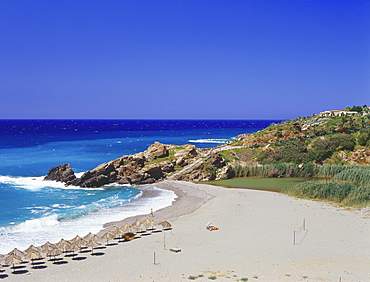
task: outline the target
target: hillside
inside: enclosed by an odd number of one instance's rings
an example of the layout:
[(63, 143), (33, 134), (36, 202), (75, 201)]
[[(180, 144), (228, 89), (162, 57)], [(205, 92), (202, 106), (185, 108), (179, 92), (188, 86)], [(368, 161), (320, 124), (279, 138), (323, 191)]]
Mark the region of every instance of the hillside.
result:
[[(144, 152), (122, 157), (107, 163), (102, 164), (78, 178), (69, 169), (65, 172), (66, 167), (57, 167), (52, 169), (46, 179), (51, 179), (65, 182), (69, 185), (75, 185), (85, 187), (99, 187), (110, 183), (131, 184), (138, 184), (151, 183), (165, 179), (191, 181), (195, 182), (222, 179), (241, 176), (248, 176), (239, 169), (246, 166), (257, 168), (263, 165), (276, 164), (294, 164), (307, 167), (327, 165), (358, 165), (367, 166), (370, 162), (370, 130), (369, 123), (370, 115), (368, 107), (352, 107), (354, 108), (341, 111), (328, 111), (309, 117), (302, 117), (277, 124), (272, 124), (263, 130), (254, 133), (239, 135), (234, 142), (214, 148), (206, 149), (200, 149), (192, 145), (175, 146), (162, 144), (157, 142), (152, 145)], [(285, 176), (290, 176), (289, 173), (273, 172), (266, 177)], [(69, 179), (61, 180), (67, 175)]]
[[(235, 142), (209, 151), (208, 156), (203, 157), (203, 161), (198, 161), (198, 165), (191, 170), (187, 169), (185, 174), (178, 173), (175, 179), (192, 181), (222, 179), (229, 178), (234, 176), (233, 168), (241, 166), (259, 166), (269, 164), (314, 164), (319, 166), (326, 165), (361, 165), (366, 166), (370, 164), (370, 111), (368, 107), (360, 107), (356, 106), (340, 111), (327, 111), (307, 117), (300, 117), (277, 124), (272, 124), (263, 130), (249, 134), (243, 134), (237, 137)], [(208, 160), (221, 157), (223, 165), (212, 166)], [(207, 177), (199, 179), (200, 173)]]

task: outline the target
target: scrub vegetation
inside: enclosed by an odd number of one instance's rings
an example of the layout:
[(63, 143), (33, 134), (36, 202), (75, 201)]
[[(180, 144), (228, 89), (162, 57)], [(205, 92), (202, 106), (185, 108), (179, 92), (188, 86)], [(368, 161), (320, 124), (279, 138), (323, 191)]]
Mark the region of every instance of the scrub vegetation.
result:
[(370, 205), (370, 108), (365, 105), (349, 107), (341, 111), (328, 111), (309, 117), (302, 117), (292, 120), (288, 120), (278, 124), (273, 124), (265, 129), (255, 133), (238, 136), (238, 141), (232, 145), (244, 145), (244, 148), (232, 149), (219, 153), (228, 165), (227, 171), (221, 178), (225, 179), (250, 177), (271, 178), (302, 177), (314, 177), (321, 180), (312, 180), (297, 184), (288, 190), (288, 194), (300, 197), (332, 201), (345, 205), (362, 207)]

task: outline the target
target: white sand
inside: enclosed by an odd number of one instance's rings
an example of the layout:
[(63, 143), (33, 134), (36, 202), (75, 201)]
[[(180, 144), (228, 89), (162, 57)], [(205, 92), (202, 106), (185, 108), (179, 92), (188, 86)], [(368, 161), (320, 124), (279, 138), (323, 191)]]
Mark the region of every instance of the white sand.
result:
[[(47, 261), (45, 269), (32, 269), (27, 265), (28, 274), (13, 275), (8, 267), (4, 273), (10, 276), (3, 281), (189, 281), (189, 276), (204, 275), (195, 281), (210, 281), (209, 276), (217, 276), (216, 281), (236, 281), (242, 278), (247, 278), (251, 281), (370, 281), (370, 235), (369, 214), (365, 211), (348, 210), (320, 202), (297, 199), (278, 193), (239, 189), (229, 189), (212, 186), (182, 182), (167, 181), (156, 185), (165, 188), (172, 189), (180, 196), (173, 206), (155, 212), (154, 220), (168, 219), (173, 225), (173, 230), (155, 234), (100, 250), (105, 255), (99, 256), (92, 256), (88, 253), (78, 255), (87, 258), (80, 261), (73, 261), (69, 257), (65, 265), (53, 265)], [(221, 229), (217, 231), (207, 231), (204, 226), (210, 221)], [(169, 251), (170, 248), (179, 248), (182, 252), (176, 253)], [(306, 230), (300, 230), (305, 218)], [(296, 238), (294, 245), (294, 231), (298, 231)], [(154, 265), (154, 252), (157, 260)], [(124, 221), (131, 223), (133, 219)], [(145, 215), (139, 218), (149, 217)]]

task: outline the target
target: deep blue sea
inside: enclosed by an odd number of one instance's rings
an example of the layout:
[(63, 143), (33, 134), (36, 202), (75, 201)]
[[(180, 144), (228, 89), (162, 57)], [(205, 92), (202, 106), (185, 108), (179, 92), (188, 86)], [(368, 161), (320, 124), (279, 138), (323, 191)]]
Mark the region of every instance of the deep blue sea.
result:
[(151, 208), (157, 210), (171, 204), (175, 198), (174, 192), (160, 189), (152, 185), (126, 186), (113, 185), (97, 189), (84, 189), (77, 187), (66, 187), (61, 183), (42, 180), (50, 168), (68, 162), (77, 174), (95, 167), (100, 164), (125, 155), (141, 152), (157, 140), (162, 143), (179, 145), (186, 144), (194, 144), (199, 147), (213, 147), (227, 141), (240, 134), (255, 132), (266, 127), (277, 120), (239, 120), (235, 121), (225, 120), (68, 120), (0, 120), (0, 253), (7, 253), (15, 247), (25, 250), (30, 244), (41, 245), (47, 241), (56, 242), (62, 238), (70, 239), (76, 235), (83, 236), (89, 232), (98, 232), (106, 222), (115, 221), (134, 215), (148, 213)]

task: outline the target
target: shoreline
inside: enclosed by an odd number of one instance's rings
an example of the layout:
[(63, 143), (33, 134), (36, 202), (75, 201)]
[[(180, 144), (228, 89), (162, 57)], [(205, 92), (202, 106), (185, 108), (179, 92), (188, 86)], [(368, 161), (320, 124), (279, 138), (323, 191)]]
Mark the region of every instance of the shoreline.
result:
[[(167, 220), (173, 225), (173, 230), (157, 233), (114, 246), (108, 246), (100, 251), (105, 255), (92, 256), (88, 253), (83, 255), (86, 259), (74, 261), (70, 258), (63, 258), (68, 262), (63, 265), (54, 265), (47, 261), (45, 269), (33, 269), (27, 264), (28, 274), (13, 275), (6, 269), (11, 281), (185, 281), (193, 277), (198, 281), (209, 281), (213, 276), (219, 281), (237, 281), (242, 278), (247, 278), (251, 281), (338, 281), (368, 281), (370, 277), (369, 264), (370, 266), (369, 212), (348, 210), (320, 202), (294, 198), (280, 193), (242, 189), (226, 189), (212, 185), (173, 181), (165, 181), (154, 184), (160, 188), (174, 190), (178, 197), (171, 206), (156, 211), (153, 216), (154, 221)], [(210, 221), (220, 229), (216, 231), (207, 231), (205, 225)], [(147, 218), (149, 214), (123, 219), (129, 223), (137, 218)], [(170, 248), (181, 249), (179, 253), (170, 252)], [(301, 228), (305, 219), (305, 231)], [(112, 221), (104, 226), (113, 225)]]
[[(193, 184), (188, 182), (174, 181), (167, 181), (169, 180), (150, 184), (161, 189), (172, 191), (175, 193), (176, 197), (171, 205), (160, 209), (154, 212), (154, 218), (149, 213), (145, 214), (137, 215), (125, 218), (119, 221), (108, 222), (103, 225), (103, 229), (98, 233), (100, 234), (104, 233), (105, 230), (115, 225), (120, 226), (126, 223), (131, 223), (137, 220), (141, 221), (147, 218), (152, 219), (157, 222), (163, 221), (167, 221), (171, 222), (182, 216), (193, 212), (197, 209), (203, 204), (204, 204), (214, 197), (205, 191), (203, 190), (196, 189)], [(180, 185), (177, 183), (181, 183)]]

